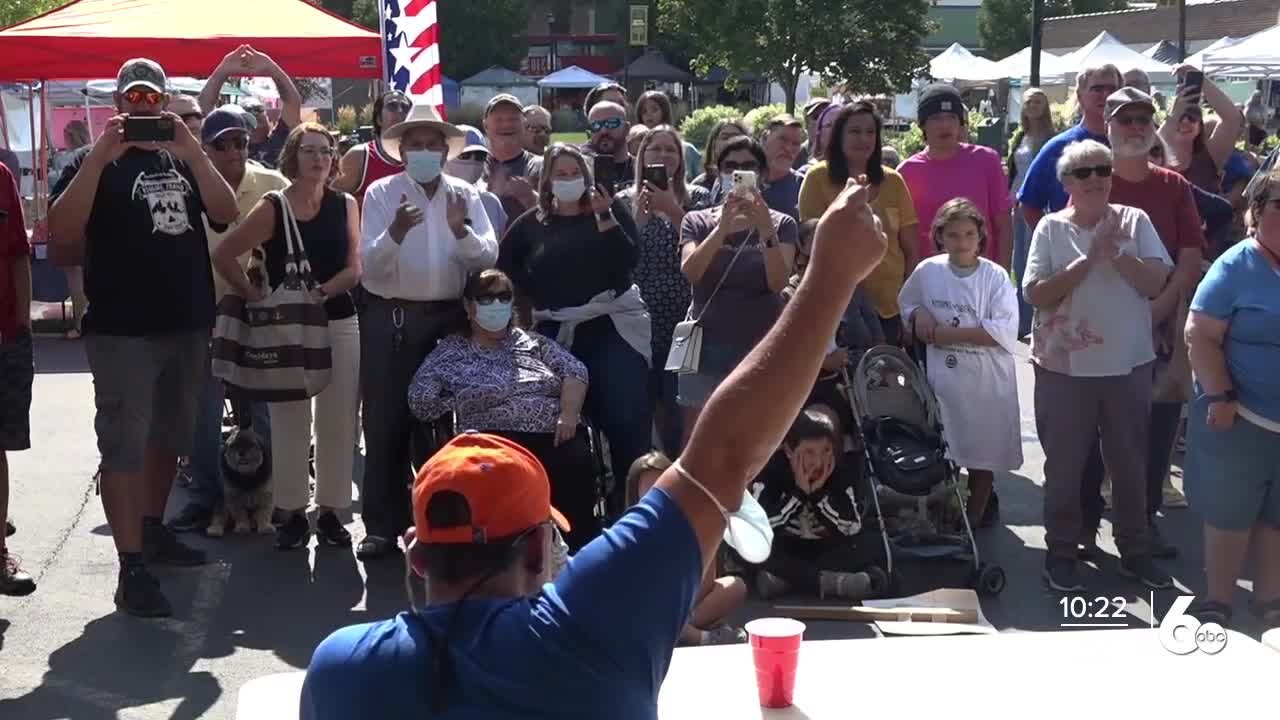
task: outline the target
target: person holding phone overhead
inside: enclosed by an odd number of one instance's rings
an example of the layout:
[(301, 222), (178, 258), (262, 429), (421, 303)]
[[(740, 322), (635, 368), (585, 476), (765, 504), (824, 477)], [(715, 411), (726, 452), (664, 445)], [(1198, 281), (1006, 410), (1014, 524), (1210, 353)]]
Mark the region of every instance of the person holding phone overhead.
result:
[[(586, 367), (591, 380), (583, 410), (608, 439), (615, 478), (625, 478), (632, 462), (650, 448), (651, 422), (646, 384), (636, 380), (647, 375), (651, 357), (651, 323), (633, 276), (638, 258), (636, 225), (625, 205), (596, 183), (586, 157), (574, 147), (558, 143), (548, 149), (539, 188), (538, 206), (512, 223), (501, 245), (497, 265), (514, 283), (522, 312), (532, 308), (534, 330), (566, 346)], [(623, 487), (618, 482), (612, 509), (621, 510)]]
[[(1174, 73), (1179, 79), (1179, 87), (1174, 104), (1159, 132), (1168, 146), (1167, 167), (1181, 174), (1202, 190), (1215, 194), (1222, 194), (1222, 172), (1233, 151), (1244, 121), (1243, 114), (1230, 98), (1199, 70), (1189, 65), (1176, 67)], [(1207, 104), (1221, 118), (1210, 135), (1206, 131), (1202, 102)]]
[(783, 307), (781, 292), (787, 285), (793, 268), (799, 226), (791, 216), (769, 209), (757, 187), (757, 179), (767, 166), (764, 150), (756, 140), (744, 136), (732, 139), (714, 160), (723, 186), (728, 185), (723, 205), (688, 213), (681, 224), (682, 271), (693, 289), (693, 301), (688, 316), (702, 327), (702, 348), (696, 370), (679, 376), (678, 402), (684, 413), (685, 441), (714, 390), (770, 329)]
[[(84, 265), (89, 308), (84, 320), (85, 348), (94, 384), (102, 498), (121, 564), (115, 603), (123, 612), (144, 617), (169, 616), (172, 608), (144, 563), (193, 566), (206, 562), (204, 553), (181, 544), (162, 522), (178, 456), (191, 454), (201, 378), (214, 319), (214, 288), (203, 214), (216, 231), (236, 220), (238, 211), (235, 195), (181, 119), (167, 111), (166, 74), (153, 60), (139, 58), (126, 61), (119, 71), (114, 99), (120, 114), (110, 119), (95, 144), (79, 150), (51, 192), (53, 203), (49, 213), (50, 257), (61, 266)], [(149, 119), (165, 119), (172, 141), (136, 143), (124, 141), (126, 122), (141, 119), (155, 129), (163, 126)], [(139, 278), (145, 278), (145, 292), (140, 291)]]
[(652, 361), (649, 390), (662, 445), (668, 454), (678, 454), (682, 434), (680, 413), (676, 404), (677, 375), (664, 369), (675, 326), (686, 316), (692, 296), (688, 281), (681, 272), (679, 229), (687, 212), (708, 207), (711, 193), (704, 188), (685, 182), (681, 136), (671, 125), (658, 125), (649, 131), (637, 154), (635, 185), (619, 193), (619, 197), (634, 214), (638, 230), (639, 259), (635, 270), (635, 280), (650, 312), (652, 331)]

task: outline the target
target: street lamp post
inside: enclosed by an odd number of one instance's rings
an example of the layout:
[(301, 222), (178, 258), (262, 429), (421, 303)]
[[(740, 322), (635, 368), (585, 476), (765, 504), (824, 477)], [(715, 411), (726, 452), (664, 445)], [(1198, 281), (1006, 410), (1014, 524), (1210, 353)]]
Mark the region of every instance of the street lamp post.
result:
[(1031, 52), (1030, 83), (1032, 87), (1038, 87), (1040, 83), (1040, 71), (1041, 67), (1040, 56), (1042, 45), (1042, 21), (1044, 0), (1033, 0), (1031, 18)]
[(546, 15), (546, 20), (548, 28), (548, 41), (549, 45), (548, 62), (548, 75), (556, 70), (555, 56), (556, 54), (556, 43), (554, 35), (555, 16), (553, 11), (548, 11)]

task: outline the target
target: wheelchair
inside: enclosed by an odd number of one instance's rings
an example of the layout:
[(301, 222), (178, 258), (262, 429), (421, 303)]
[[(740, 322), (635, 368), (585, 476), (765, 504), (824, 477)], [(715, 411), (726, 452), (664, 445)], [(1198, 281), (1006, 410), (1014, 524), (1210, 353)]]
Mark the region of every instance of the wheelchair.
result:
[[(614, 477), (609, 459), (607, 441), (602, 432), (586, 417), (582, 416), (579, 423), (579, 434), (584, 434), (591, 453), (595, 494), (595, 514), (602, 527), (606, 527), (619, 517), (626, 508), (625, 499), (625, 478), (621, 481)], [(413, 441), (412, 457), (427, 459), (461, 431), (457, 430), (455, 414), (448, 412), (436, 420), (419, 423)]]

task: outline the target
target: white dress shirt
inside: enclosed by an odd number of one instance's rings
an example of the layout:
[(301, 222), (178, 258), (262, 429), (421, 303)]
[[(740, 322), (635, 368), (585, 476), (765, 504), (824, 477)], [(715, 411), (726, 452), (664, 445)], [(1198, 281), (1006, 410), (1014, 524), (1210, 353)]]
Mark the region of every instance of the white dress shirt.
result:
[[(421, 186), (404, 172), (375, 181), (366, 191), (363, 203), (361, 250), (363, 269), (362, 283), (368, 291), (383, 298), (417, 301), (455, 300), (460, 299), (468, 273), (492, 267), (497, 260), (498, 242), (478, 191), (466, 182), (443, 174), (433, 198), (428, 198)], [(403, 195), (423, 210), (423, 221), (409, 230), (400, 245), (388, 233)], [(457, 239), (447, 222), (447, 193), (459, 193), (465, 199), (470, 226), (465, 237)]]

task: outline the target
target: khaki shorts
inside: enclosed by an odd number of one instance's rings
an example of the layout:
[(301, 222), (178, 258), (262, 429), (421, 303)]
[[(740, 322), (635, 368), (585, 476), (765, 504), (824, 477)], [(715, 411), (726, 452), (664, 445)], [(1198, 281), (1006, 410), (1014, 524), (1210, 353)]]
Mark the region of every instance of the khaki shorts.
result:
[(96, 412), (95, 425), (102, 470), (109, 472), (137, 472), (142, 470), (145, 451), (148, 447), (178, 455), (189, 454), (193, 442), (201, 376), (207, 361), (209, 330), (199, 330), (141, 337), (89, 334), (85, 336), (86, 352), (94, 382)]

